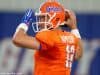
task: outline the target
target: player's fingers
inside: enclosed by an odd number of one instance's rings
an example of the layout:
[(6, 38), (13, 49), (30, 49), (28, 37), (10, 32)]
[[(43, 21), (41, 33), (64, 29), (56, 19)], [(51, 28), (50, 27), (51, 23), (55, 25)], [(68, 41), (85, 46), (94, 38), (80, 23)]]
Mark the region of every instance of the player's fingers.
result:
[(33, 11), (32, 9), (27, 9), (25, 13), (26, 15), (30, 17), (32, 15)]
[(71, 19), (76, 25), (76, 17), (75, 13), (71, 10), (69, 11), (68, 12), (70, 21)]
[(76, 19), (76, 17), (75, 13), (71, 10), (65, 9), (65, 13), (69, 15), (69, 18), (73, 19), (71, 18)]

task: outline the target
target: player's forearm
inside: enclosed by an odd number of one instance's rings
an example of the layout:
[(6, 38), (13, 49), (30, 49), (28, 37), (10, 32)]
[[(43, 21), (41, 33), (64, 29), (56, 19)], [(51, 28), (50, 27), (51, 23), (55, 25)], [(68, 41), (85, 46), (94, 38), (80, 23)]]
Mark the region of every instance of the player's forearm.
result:
[(83, 50), (82, 43), (81, 39), (79, 39), (78, 44), (79, 46), (76, 51), (75, 55), (75, 59), (78, 60), (82, 57), (83, 53)]
[(28, 36), (23, 29), (21, 29), (16, 33), (14, 34), (13, 39), (12, 39), (14, 44), (17, 46), (31, 49), (39, 49), (39, 47), (40, 43), (35, 39), (35, 37)]
[(12, 40), (15, 45), (18, 46), (22, 46), (22, 42), (23, 43), (25, 39), (24, 39), (26, 34), (23, 29), (19, 29), (19, 30), (20, 31), (16, 32), (15, 33)]

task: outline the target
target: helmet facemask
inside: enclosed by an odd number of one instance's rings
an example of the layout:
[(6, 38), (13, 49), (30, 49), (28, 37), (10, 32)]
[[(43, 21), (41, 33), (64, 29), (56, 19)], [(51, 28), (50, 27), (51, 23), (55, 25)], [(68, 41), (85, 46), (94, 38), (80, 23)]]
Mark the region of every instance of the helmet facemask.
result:
[(46, 30), (50, 28), (49, 18), (50, 18), (48, 14), (49, 13), (45, 13), (39, 14), (41, 13), (37, 13), (35, 14), (36, 18), (36, 22), (33, 22), (32, 25), (34, 31), (37, 32)]

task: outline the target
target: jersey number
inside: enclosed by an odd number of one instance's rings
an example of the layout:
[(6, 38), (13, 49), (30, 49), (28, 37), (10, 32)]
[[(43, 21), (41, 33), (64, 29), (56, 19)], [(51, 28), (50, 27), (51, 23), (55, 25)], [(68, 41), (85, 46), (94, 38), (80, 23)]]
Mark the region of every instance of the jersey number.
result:
[(67, 45), (66, 48), (67, 55), (66, 58), (67, 56), (66, 61), (66, 66), (67, 68), (71, 68), (72, 67), (72, 63), (74, 56), (75, 50), (75, 46), (73, 45)]

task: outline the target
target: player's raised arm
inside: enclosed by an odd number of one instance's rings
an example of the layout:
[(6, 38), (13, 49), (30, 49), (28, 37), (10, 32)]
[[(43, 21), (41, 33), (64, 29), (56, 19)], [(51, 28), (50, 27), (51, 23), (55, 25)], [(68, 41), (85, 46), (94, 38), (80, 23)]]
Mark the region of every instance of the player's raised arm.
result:
[(25, 13), (25, 15), (23, 17), (21, 22), (16, 29), (16, 30), (13, 36), (13, 40), (12, 38), (14, 44), (17, 46), (31, 49), (39, 49), (40, 45), (39, 41), (36, 40), (35, 37), (33, 37), (26, 34), (28, 33), (26, 33), (31, 22), (32, 21), (33, 13), (32, 9), (28, 9)]
[(77, 26), (76, 16), (74, 12), (69, 10), (65, 10), (66, 15), (66, 19), (65, 24), (71, 29), (71, 33), (72, 33), (78, 38), (77, 45), (77, 49), (75, 55), (75, 59), (80, 59), (81, 58), (83, 53), (82, 42), (80, 34), (78, 29)]
[(83, 49), (82, 40), (80, 39), (78, 39), (77, 48), (75, 55), (75, 60), (78, 60), (82, 57), (83, 53)]

